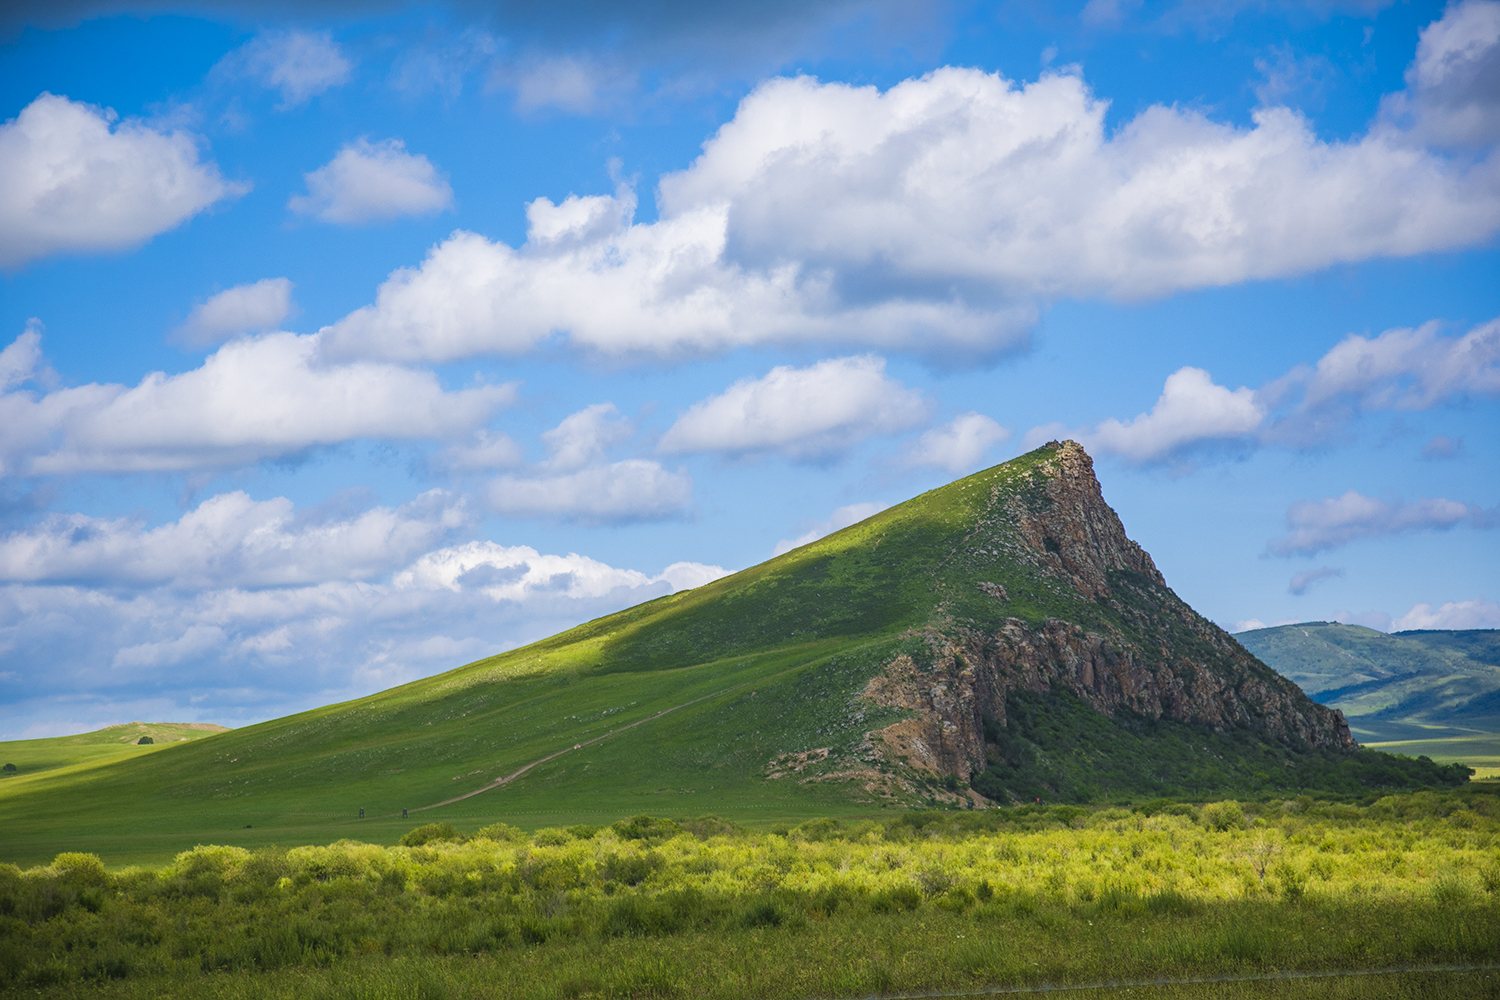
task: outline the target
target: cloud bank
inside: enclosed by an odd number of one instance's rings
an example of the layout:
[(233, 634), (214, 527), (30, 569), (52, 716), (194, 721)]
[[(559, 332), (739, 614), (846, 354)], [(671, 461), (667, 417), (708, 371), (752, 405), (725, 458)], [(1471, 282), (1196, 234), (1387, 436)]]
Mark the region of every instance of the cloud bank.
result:
[[(327, 349), (335, 354), (412, 361), (523, 353), (554, 336), (582, 351), (615, 357), (699, 355), (761, 344), (809, 344), (909, 351), (935, 358), (989, 357), (1022, 346), (1042, 307), (1062, 297), (1132, 300), (1317, 271), (1336, 264), (1476, 246), (1500, 231), (1500, 158), (1448, 155), (1419, 141), (1438, 76), (1416, 70), (1407, 95), (1414, 109), (1400, 122), (1385, 113), (1353, 141), (1325, 143), (1302, 117), (1287, 108), (1261, 107), (1247, 129), (1220, 123), (1188, 109), (1153, 105), (1112, 133), (1104, 127), (1106, 107), (1076, 75), (1052, 74), (1024, 86), (995, 74), (949, 66), (883, 91), (802, 77), (767, 81), (746, 97), (689, 168), (660, 178), (657, 221), (636, 223), (634, 193), (536, 200), (528, 206), (529, 238), (518, 248), (461, 230), (437, 246), (419, 266), (393, 271), (370, 304), (327, 328)], [(1466, 64), (1489, 65), (1498, 44), (1481, 41), (1463, 51)], [(1442, 23), (1470, 15), (1452, 9)]]
[(1356, 540), (1427, 530), (1446, 530), (1465, 523), (1477, 528), (1500, 527), (1500, 518), (1495, 510), (1486, 511), (1476, 506), (1440, 498), (1407, 502), (1374, 498), (1350, 490), (1340, 496), (1296, 503), (1287, 512), (1288, 534), (1268, 543), (1267, 552), (1280, 556), (1310, 555), (1344, 546)]
[(0, 393), (0, 472), (15, 475), (169, 471), (235, 466), (297, 453), (311, 447), (368, 438), (395, 440), (443, 439), (472, 431), (517, 396), (514, 383), (446, 391), (432, 373), (371, 361), (329, 366), (319, 361), (317, 337), (277, 332), (220, 346), (200, 367), (178, 375), (149, 374), (136, 387), (98, 383), (40, 393), (22, 388), (40, 362), (38, 333), (31, 329), (10, 347), (18, 352), (5, 381), (14, 388)]

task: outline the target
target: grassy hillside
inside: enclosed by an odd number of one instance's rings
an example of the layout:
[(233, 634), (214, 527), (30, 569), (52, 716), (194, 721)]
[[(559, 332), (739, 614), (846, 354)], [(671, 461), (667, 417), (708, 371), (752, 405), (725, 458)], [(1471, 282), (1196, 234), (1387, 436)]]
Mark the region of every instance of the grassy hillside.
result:
[[(821, 815), (857, 815), (957, 796), (923, 778), (904, 758), (889, 761), (872, 747), (867, 735), (909, 714), (862, 697), (868, 681), (899, 655), (923, 661), (934, 629), (994, 630), (1006, 621), (1037, 625), (1057, 619), (1170, 653), (1174, 645), (1205, 661), (1239, 649), (1226, 639), (1204, 642), (1203, 621), (1157, 584), (1118, 577), (1119, 601), (1087, 598), (1005, 534), (1002, 512), (1051, 504), (1038, 470), (1056, 453), (1041, 449), (883, 512), (843, 531), (712, 584), (652, 601), (529, 646), (372, 696), (166, 748), (128, 760), (88, 762), (0, 781), (0, 808), (7, 819), (0, 860), (37, 864), (64, 850), (102, 853), (114, 863), (161, 860), (197, 843), (261, 846), (349, 838), (390, 843), (413, 825), (401, 812), (473, 829), (499, 819), (529, 828), (606, 821), (638, 813), (696, 815), (710, 812), (761, 825)], [(1284, 753), (1255, 772), (1263, 786), (1300, 788), (1309, 773)], [(1244, 682), (1266, 688), (1275, 675), (1241, 653)], [(827, 780), (808, 781), (801, 764), (812, 758)], [(1176, 602), (1165, 626), (1152, 616), (1163, 602)], [(1235, 789), (1233, 774), (1213, 789)]]
[[(6, 777), (10, 777), (153, 752), (171, 744), (200, 739), (217, 733), (229, 731), (225, 727), (211, 724), (186, 724), (130, 722), (78, 735), (18, 741), (0, 741), (0, 766), (15, 764), (16, 773), (0, 772)], [(152, 739), (152, 744), (139, 745), (142, 738)]]
[(1313, 698), (1344, 711), (1357, 738), (1369, 743), (1463, 737), (1500, 733), (1500, 630), (1416, 631), (1388, 634), (1364, 627), (1322, 621), (1242, 632), (1235, 637), (1256, 656), (1296, 682)]

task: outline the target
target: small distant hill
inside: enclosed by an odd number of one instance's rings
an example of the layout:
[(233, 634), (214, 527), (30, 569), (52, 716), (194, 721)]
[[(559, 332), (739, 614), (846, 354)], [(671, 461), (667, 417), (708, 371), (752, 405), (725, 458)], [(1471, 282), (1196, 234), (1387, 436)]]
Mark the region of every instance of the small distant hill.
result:
[[(155, 723), (131, 722), (77, 735), (18, 741), (0, 741), (0, 766), (13, 763), (16, 775), (35, 773), (72, 765), (138, 753), (156, 747), (189, 741), (228, 731), (227, 727), (206, 723)], [(140, 745), (141, 738), (151, 738), (151, 744)]]
[(1297, 683), (1312, 699), (1343, 711), (1355, 736), (1366, 743), (1454, 738), (1500, 733), (1500, 630), (1422, 630), (1387, 634), (1366, 627), (1328, 622), (1309, 622), (1238, 633), (1235, 638), (1254, 655)]

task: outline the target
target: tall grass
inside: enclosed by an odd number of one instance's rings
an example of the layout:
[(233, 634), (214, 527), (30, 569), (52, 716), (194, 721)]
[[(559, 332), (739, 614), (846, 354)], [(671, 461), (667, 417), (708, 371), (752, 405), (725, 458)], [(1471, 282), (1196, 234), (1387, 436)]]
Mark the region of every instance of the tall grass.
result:
[(1092, 811), (1069, 807), (966, 813), (908, 813), (883, 822), (813, 821), (780, 833), (750, 834), (713, 819), (674, 822), (643, 816), (613, 824), (523, 832), (499, 823), (468, 836), (443, 823), (416, 829), (396, 848), (346, 841), (283, 851), (202, 846), (163, 867), (111, 871), (93, 854), (67, 854), (30, 871), (0, 866), (0, 988), (50, 996), (193, 997), (832, 997), (908, 991), (1455, 963), (1485, 964), (1500, 954), (1500, 799), (1472, 790), (1387, 797), (1362, 807), (1307, 799), (1202, 808), (1178, 805)]

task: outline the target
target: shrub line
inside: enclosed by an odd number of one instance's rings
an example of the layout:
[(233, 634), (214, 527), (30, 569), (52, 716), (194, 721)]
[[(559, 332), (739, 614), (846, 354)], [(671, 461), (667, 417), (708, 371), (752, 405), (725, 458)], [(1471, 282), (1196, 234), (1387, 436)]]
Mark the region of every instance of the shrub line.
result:
[(1288, 981), (1386, 975), (1441, 973), (1500, 970), (1500, 963), (1468, 964), (1391, 967), (1387, 968), (1332, 971), (1287, 971), (1270, 973), (1230, 974), (1205, 977), (1120, 980), (1075, 984), (997, 987), (971, 990), (867, 995), (859, 1000), (942, 1000), (952, 998), (1134, 988), (1157, 986), (1180, 986), (1237, 982)]

